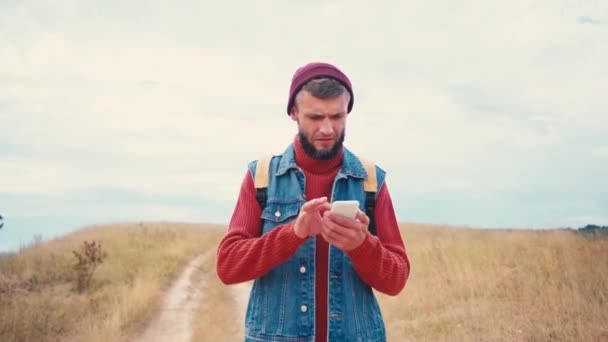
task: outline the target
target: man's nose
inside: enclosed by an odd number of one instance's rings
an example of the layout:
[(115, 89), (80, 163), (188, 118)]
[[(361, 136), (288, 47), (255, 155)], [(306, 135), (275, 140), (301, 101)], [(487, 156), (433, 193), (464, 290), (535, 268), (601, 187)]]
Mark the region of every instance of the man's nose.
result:
[(333, 128), (330, 120), (328, 119), (324, 119), (321, 124), (320, 131), (323, 135), (331, 135), (333, 132)]

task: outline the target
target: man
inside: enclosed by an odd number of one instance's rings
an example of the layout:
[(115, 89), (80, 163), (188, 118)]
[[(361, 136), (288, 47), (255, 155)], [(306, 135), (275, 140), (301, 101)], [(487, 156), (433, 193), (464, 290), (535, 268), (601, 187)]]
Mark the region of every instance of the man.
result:
[(340, 69), (328, 63), (310, 63), (299, 68), (293, 76), (288, 98), (287, 113), (298, 125), (298, 134), (282, 155), (273, 156), (268, 171), (267, 199), (263, 208), (258, 201), (254, 180), (261, 164), (252, 161), (242, 183), (238, 200), (226, 234), (220, 243), (217, 253), (217, 274), (226, 285), (255, 280), (251, 291), (245, 322), (245, 341), (384, 341), (386, 337), (383, 319), (372, 288), (388, 295), (397, 295), (404, 287), (409, 275), (410, 266), (382, 169), (375, 167), (377, 184), (376, 201), (374, 211), (375, 235), (369, 231), (370, 218), (360, 208), (354, 220), (330, 212), (332, 201), (357, 199), (363, 209), (366, 198), (363, 185), (368, 175), (360, 159), (343, 146), (347, 116), (353, 107), (354, 97), (350, 80)]

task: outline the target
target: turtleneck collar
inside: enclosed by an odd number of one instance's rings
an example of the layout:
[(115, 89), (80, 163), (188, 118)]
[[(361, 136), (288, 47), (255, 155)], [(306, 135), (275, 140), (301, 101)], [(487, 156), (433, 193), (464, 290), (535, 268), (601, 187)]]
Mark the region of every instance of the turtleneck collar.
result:
[(304, 149), (302, 145), (298, 134), (296, 134), (294, 141), (294, 147), (295, 159), (298, 166), (308, 171), (313, 173), (318, 174), (326, 173), (330, 171), (337, 170), (341, 165), (344, 152), (343, 147), (338, 154), (332, 158), (327, 160), (322, 160), (316, 159), (310, 156)]

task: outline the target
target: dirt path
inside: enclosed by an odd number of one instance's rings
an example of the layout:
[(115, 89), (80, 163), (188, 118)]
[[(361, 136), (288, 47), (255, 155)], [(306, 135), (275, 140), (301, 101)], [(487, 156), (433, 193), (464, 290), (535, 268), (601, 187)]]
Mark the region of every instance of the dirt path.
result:
[(163, 342), (167, 341), (176, 342), (187, 342), (192, 339), (193, 331), (193, 318), (203, 298), (199, 283), (197, 287), (192, 284), (192, 277), (195, 270), (200, 267), (207, 256), (206, 254), (201, 254), (192, 260), (185, 268), (172, 285), (165, 297), (162, 308), (158, 315), (149, 325), (142, 335), (135, 339), (135, 342)]

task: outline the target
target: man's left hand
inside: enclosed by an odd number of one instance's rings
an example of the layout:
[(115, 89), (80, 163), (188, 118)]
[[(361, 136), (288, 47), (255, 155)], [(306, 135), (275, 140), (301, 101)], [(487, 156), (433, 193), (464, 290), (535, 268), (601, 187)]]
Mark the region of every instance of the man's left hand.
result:
[(369, 220), (365, 213), (358, 209), (355, 219), (351, 219), (338, 214), (327, 211), (324, 213), (322, 221), (323, 226), (321, 233), (324, 239), (329, 243), (346, 252), (350, 251), (360, 246), (366, 238), (368, 230)]

